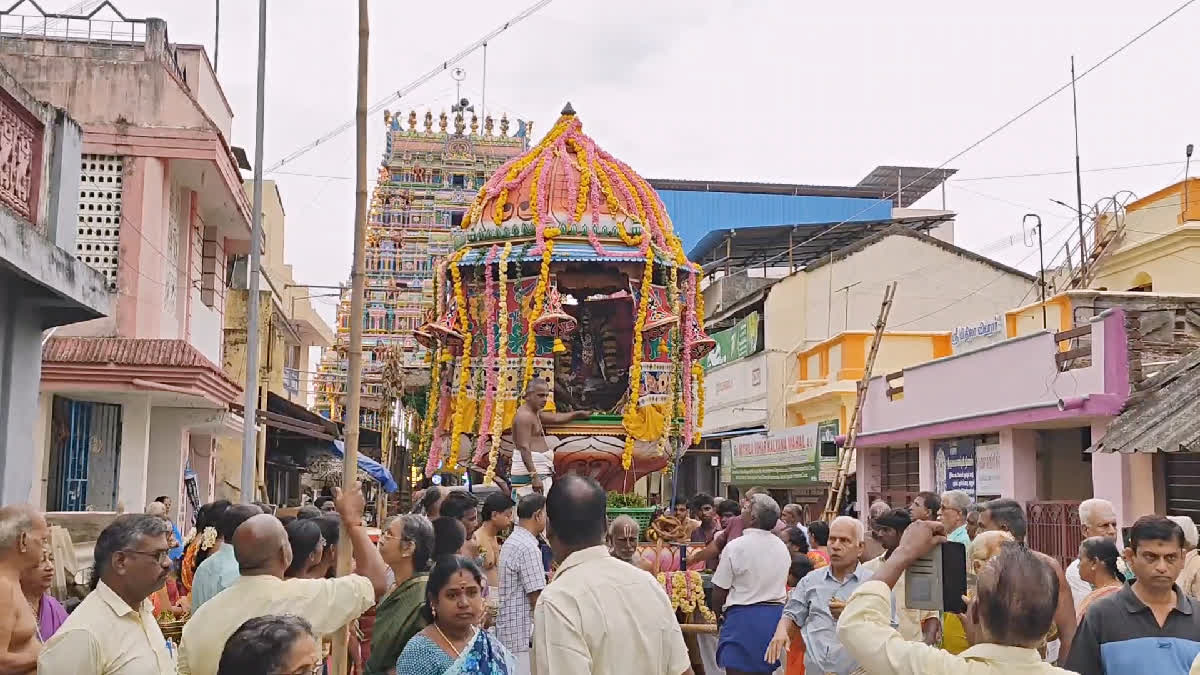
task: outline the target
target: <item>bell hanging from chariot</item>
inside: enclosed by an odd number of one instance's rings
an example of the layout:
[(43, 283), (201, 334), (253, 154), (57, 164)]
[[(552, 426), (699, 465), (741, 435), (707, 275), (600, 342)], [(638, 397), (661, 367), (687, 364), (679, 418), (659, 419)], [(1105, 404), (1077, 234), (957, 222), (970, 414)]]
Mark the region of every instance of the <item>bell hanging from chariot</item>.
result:
[(662, 309), (652, 294), (650, 301), (650, 306), (647, 318), (642, 329), (643, 338), (651, 340), (663, 337), (678, 323), (678, 317)]
[(453, 313), (448, 312), (433, 323), (428, 325), (429, 332), (433, 334), (435, 338), (447, 346), (454, 347), (462, 344), (464, 339), (462, 334), (456, 327)]
[(716, 341), (710, 337), (693, 322), (691, 329), (691, 338), (689, 346), (690, 354), (693, 361), (698, 361), (703, 358), (715, 349), (717, 345)]
[(561, 296), (556, 285), (552, 285), (547, 296), (545, 307), (542, 313), (532, 324), (531, 328), (535, 335), (542, 337), (551, 337), (558, 339), (572, 335), (578, 329), (578, 320), (564, 311)]

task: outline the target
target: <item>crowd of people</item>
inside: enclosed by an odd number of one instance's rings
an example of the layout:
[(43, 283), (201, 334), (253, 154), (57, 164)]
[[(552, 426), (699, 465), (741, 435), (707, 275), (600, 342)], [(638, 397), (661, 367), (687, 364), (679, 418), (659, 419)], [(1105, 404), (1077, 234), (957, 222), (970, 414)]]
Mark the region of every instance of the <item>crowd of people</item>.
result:
[[(48, 592), (56, 572), (44, 515), (24, 505), (0, 507), (0, 673), (291, 675), (328, 672), (334, 635), (349, 625), (351, 673), (370, 675), (508, 675), (574, 673), (691, 674), (691, 660), (671, 602), (652, 574), (663, 561), (639, 549), (640, 525), (626, 516), (607, 521), (605, 491), (591, 478), (569, 475), (517, 499), (496, 491), (482, 499), (467, 490), (433, 487), (419, 495), (414, 510), (388, 520), (374, 543), (363, 524), (365, 502), (358, 488), (282, 516), (266, 505), (214, 502), (197, 509), (195, 533), (185, 543), (161, 499), (139, 514), (119, 515), (98, 535), (90, 593), (69, 612)], [(726, 673), (830, 674), (1005, 673), (1200, 673), (1199, 557), (1196, 525), (1187, 517), (1142, 516), (1122, 535), (1112, 503), (1091, 498), (1078, 507), (1083, 539), (1075, 559), (1066, 566), (1026, 545), (1025, 509), (1012, 499), (976, 504), (963, 492), (921, 493), (907, 506), (871, 503), (864, 520), (846, 516), (806, 523), (800, 505), (779, 505), (764, 489), (751, 488), (737, 501), (698, 495), (663, 513), (682, 530), (665, 529), (693, 546), (683, 566), (712, 569), (710, 605), (719, 621), (716, 660)], [(904, 572), (916, 561), (944, 542), (964, 547), (969, 586), (962, 614), (908, 607)], [(158, 620), (165, 614), (188, 615), (178, 646), (164, 637)], [(345, 536), (352, 552), (352, 574), (336, 577), (337, 542)]]

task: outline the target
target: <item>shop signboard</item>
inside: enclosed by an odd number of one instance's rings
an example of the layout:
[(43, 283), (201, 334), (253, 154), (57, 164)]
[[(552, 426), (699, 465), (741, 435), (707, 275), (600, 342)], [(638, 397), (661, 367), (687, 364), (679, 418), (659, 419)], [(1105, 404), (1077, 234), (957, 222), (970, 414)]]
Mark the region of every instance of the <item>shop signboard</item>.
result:
[(749, 356), (757, 351), (759, 316), (758, 312), (753, 312), (737, 322), (732, 328), (713, 333), (710, 337), (716, 342), (716, 347), (700, 362), (706, 371), (726, 363)]
[(766, 354), (759, 353), (733, 363), (728, 363), (707, 373), (705, 377), (705, 417), (701, 435), (706, 435), (745, 428), (766, 425)]
[(719, 482), (723, 485), (728, 485), (731, 481), (732, 453), (732, 439), (726, 438), (721, 440)]
[(976, 494), (976, 467), (975, 438), (960, 438), (934, 442), (935, 483), (938, 493), (953, 490), (965, 491), (973, 500)]
[(733, 439), (731, 477), (734, 484), (784, 487), (804, 483), (816, 482), (819, 478), (817, 437), (818, 429), (816, 423), (767, 433), (741, 437)]
[[(836, 449), (836, 438), (839, 433), (840, 422), (837, 418), (817, 423), (817, 437), (819, 461), (819, 480), (823, 482), (834, 482), (838, 466), (838, 455)], [(827, 449), (832, 442), (834, 449), (831, 456), (822, 453), (823, 449)]]

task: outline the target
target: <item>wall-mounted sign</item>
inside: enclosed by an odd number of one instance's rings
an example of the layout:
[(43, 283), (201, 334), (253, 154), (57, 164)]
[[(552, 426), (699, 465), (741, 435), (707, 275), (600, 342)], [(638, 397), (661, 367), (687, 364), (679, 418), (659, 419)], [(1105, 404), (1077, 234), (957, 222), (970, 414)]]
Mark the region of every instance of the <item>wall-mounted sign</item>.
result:
[(951, 334), (952, 347), (955, 352), (973, 349), (986, 344), (990, 344), (1003, 339), (1005, 332), (1005, 324), (1003, 315), (995, 315), (993, 318), (954, 328)]
[(980, 444), (975, 447), (976, 477), (976, 490), (977, 496), (997, 496), (1002, 494), (1000, 461), (1001, 457), (1001, 448), (998, 442), (989, 444)]
[(976, 493), (976, 438), (963, 438), (935, 442), (933, 446), (936, 490), (939, 494), (946, 491), (959, 490), (965, 492), (974, 500)]
[(817, 481), (819, 476), (817, 452), (818, 425), (814, 423), (770, 433), (745, 436), (733, 439), (731, 477), (733, 483), (769, 486), (786, 486)]
[(721, 440), (719, 479), (721, 484), (724, 485), (731, 482), (732, 452), (732, 439), (726, 438)]
[(737, 322), (732, 328), (714, 333), (710, 337), (717, 343), (715, 348), (700, 362), (706, 371), (728, 362), (747, 357), (757, 351), (759, 318), (758, 312), (753, 312)]
[(839, 433), (840, 422), (837, 418), (817, 423), (818, 453), (820, 457), (819, 474), (819, 480), (823, 482), (833, 482), (837, 473), (838, 463), (838, 450), (836, 446), (836, 438)]

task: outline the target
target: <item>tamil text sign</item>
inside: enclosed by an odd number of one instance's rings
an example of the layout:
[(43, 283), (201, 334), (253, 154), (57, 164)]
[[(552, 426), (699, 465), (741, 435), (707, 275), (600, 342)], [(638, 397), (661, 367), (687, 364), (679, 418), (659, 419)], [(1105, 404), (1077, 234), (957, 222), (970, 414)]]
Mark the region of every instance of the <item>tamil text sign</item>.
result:
[(963, 491), (973, 498), (976, 494), (976, 459), (974, 438), (963, 438), (935, 442), (934, 448), (935, 481), (938, 493), (953, 490)]

